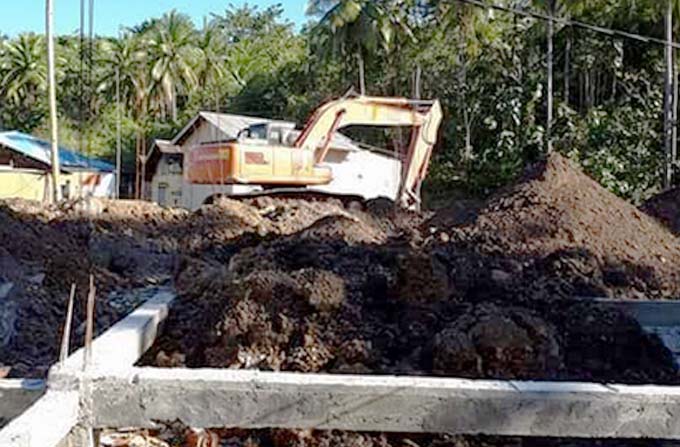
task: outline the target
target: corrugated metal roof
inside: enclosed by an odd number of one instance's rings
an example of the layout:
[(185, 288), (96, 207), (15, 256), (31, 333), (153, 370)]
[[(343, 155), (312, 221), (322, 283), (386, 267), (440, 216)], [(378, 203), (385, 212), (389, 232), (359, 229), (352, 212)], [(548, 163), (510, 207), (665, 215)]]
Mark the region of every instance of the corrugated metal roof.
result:
[[(174, 145), (181, 145), (186, 136), (191, 132), (199, 120), (203, 119), (215, 127), (223, 134), (219, 139), (235, 139), (241, 131), (255, 124), (278, 123), (288, 126), (296, 126), (293, 122), (256, 117), (210, 112), (200, 112), (178, 133), (171, 143)], [(336, 131), (330, 147), (337, 150), (352, 151), (357, 151), (362, 149), (350, 138)], [(296, 138), (300, 131), (294, 131)]]
[[(9, 132), (0, 132), (0, 145), (4, 146), (14, 151), (43, 163), (48, 166), (51, 166), (50, 155), (50, 143), (33, 136), (16, 131)], [(89, 169), (104, 172), (111, 172), (115, 171), (115, 167), (109, 163), (98, 159), (90, 158), (60, 146), (59, 149), (59, 158), (62, 169)]]
[(174, 145), (181, 145), (186, 136), (191, 132), (200, 120), (205, 120), (214, 126), (223, 133), (220, 139), (236, 139), (240, 131), (254, 124), (266, 123), (272, 120), (261, 118), (238, 115), (209, 112), (199, 112), (175, 137), (171, 143)]
[(236, 138), (240, 132), (252, 125), (276, 122), (282, 124), (294, 126), (295, 123), (284, 121), (279, 121), (262, 118), (237, 115), (215, 113), (211, 112), (201, 112), (200, 115), (209, 122), (215, 126), (227, 136), (227, 138)]
[(157, 139), (154, 142), (154, 146), (158, 147), (161, 153), (175, 154), (183, 152), (182, 151), (181, 147), (172, 144), (170, 140)]

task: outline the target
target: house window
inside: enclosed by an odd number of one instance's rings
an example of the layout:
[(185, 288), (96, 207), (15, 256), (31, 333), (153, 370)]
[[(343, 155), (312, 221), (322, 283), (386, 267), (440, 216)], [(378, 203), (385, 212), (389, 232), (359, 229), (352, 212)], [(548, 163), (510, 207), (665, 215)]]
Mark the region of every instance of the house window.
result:
[(61, 186), (61, 195), (63, 199), (70, 199), (71, 185), (71, 184), (70, 180), (68, 180), (63, 184)]
[(164, 184), (159, 184), (158, 189), (158, 204), (162, 206), (165, 206), (167, 201), (167, 184), (163, 183)]

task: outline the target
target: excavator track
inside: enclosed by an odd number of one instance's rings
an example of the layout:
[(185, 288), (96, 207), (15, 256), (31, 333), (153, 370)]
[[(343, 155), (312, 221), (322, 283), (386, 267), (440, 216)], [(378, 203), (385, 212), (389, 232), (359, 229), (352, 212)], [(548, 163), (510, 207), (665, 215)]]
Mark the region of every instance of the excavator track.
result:
[(339, 200), (346, 207), (353, 203), (362, 203), (366, 201), (362, 196), (351, 194), (340, 194), (302, 188), (289, 188), (276, 188), (239, 194), (216, 196), (212, 199), (212, 203), (223, 197), (234, 200), (247, 201), (265, 197), (269, 197), (277, 199), (288, 199), (303, 200), (313, 202), (317, 202), (333, 200)]

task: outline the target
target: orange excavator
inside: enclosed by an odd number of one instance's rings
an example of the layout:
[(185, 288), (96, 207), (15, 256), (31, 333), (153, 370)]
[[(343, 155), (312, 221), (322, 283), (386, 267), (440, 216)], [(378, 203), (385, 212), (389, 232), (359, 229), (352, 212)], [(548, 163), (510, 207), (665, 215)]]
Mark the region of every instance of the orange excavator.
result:
[[(190, 150), (186, 172), (187, 180), (194, 184), (240, 184), (260, 186), (265, 189), (278, 188), (295, 188), (304, 189), (328, 184), (334, 179), (332, 168), (324, 162), (337, 132), (346, 126), (410, 127), (411, 131), (410, 143), (407, 150), (400, 154), (401, 170), (397, 200), (400, 205), (407, 208), (418, 208), (420, 204), (420, 187), (427, 173), (433, 148), (436, 142), (442, 117), (440, 101), (412, 100), (401, 98), (350, 96), (326, 103), (317, 109), (292, 145), (256, 143), (245, 137), (222, 143), (201, 145)], [(381, 176), (380, 171), (371, 175)]]

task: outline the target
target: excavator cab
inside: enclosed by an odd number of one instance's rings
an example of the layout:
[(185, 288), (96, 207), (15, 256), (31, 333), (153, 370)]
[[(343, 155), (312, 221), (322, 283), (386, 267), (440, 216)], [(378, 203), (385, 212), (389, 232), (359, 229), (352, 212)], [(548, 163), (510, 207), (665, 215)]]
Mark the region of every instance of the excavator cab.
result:
[(237, 140), (224, 143), (204, 145), (194, 148), (189, 153), (187, 175), (189, 182), (197, 184), (228, 184), (232, 183), (268, 186), (302, 187), (329, 184), (333, 179), (332, 170), (324, 163), (335, 134), (342, 128), (353, 125), (410, 127), (412, 131), (410, 144), (405, 154), (401, 154), (402, 171), (398, 198), (399, 204), (407, 208), (418, 208), (420, 204), (420, 186), (427, 173), (433, 148), (436, 142), (442, 115), (441, 105), (438, 100), (430, 101), (362, 96), (350, 96), (326, 103), (316, 110), (305, 127), (291, 146), (287, 144), (293, 129), (274, 125), (255, 125), (245, 130)]

